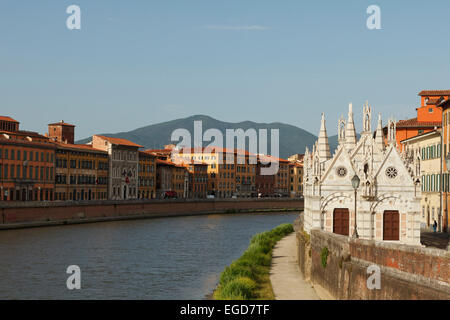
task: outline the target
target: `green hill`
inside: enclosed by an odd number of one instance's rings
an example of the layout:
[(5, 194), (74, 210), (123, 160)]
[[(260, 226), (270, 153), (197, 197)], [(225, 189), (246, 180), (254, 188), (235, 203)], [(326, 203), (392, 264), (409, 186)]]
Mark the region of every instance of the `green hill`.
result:
[[(270, 143), (270, 129), (279, 129), (280, 139), (280, 157), (285, 158), (296, 153), (304, 153), (306, 145), (311, 149), (318, 137), (298, 127), (281, 123), (258, 123), (250, 121), (235, 123), (223, 122), (204, 115), (195, 115), (189, 117), (147, 126), (130, 131), (104, 135), (112, 137), (124, 138), (144, 146), (147, 148), (156, 149), (162, 148), (165, 144), (175, 143), (169, 140), (174, 129), (184, 128), (191, 132), (193, 141), (193, 131), (194, 121), (201, 120), (203, 128), (203, 134), (207, 129), (214, 128), (219, 129), (224, 136), (224, 148), (225, 146), (225, 129), (241, 129), (246, 130), (252, 128), (258, 131), (260, 129), (267, 129), (268, 133), (268, 139)], [(330, 137), (330, 147), (333, 152), (337, 145), (337, 135)], [(88, 143), (92, 138), (88, 138), (79, 141), (76, 143)], [(204, 147), (210, 143), (204, 142)], [(270, 144), (268, 150), (270, 154)]]

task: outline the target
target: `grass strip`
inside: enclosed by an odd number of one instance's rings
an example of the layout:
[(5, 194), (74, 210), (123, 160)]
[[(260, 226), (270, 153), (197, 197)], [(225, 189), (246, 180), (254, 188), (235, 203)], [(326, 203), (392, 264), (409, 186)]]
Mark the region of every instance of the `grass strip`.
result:
[(271, 230), (257, 234), (252, 237), (248, 248), (239, 259), (233, 261), (231, 265), (226, 267), (222, 273), (220, 279), (219, 284), (213, 295), (214, 300), (273, 300), (274, 296), (269, 275), (272, 256), (272, 250), (276, 243), (281, 239), (294, 231), (292, 224), (283, 224)]

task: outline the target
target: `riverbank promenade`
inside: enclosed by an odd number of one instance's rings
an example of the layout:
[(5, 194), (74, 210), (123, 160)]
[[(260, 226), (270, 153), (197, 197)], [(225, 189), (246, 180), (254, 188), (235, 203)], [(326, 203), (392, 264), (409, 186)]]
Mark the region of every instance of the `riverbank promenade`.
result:
[(270, 273), (270, 279), (276, 300), (314, 300), (327, 299), (326, 295), (316, 291), (309, 282), (306, 281), (301, 274), (298, 266), (296, 250), (296, 237), (295, 232), (280, 240), (273, 249), (271, 270)]

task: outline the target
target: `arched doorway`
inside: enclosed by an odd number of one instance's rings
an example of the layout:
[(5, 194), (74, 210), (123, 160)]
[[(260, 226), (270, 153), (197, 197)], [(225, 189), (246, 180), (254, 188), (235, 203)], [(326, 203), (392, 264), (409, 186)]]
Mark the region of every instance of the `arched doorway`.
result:
[(383, 218), (383, 240), (399, 240), (399, 213), (398, 211), (390, 210), (386, 210), (388, 211), (384, 211)]
[(338, 234), (349, 236), (349, 209), (347, 208), (335, 208), (333, 212), (333, 233)]

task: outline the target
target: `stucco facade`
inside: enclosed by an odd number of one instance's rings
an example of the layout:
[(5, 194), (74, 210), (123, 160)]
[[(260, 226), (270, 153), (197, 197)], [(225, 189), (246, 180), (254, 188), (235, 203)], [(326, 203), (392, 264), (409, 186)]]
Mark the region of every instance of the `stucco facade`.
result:
[(422, 194), (420, 206), (421, 208), (421, 227), (425, 228), (433, 224), (435, 220), (439, 223), (442, 223), (442, 213), (441, 209), (442, 197), (441, 190), (442, 186), (441, 163), (441, 137), (440, 130), (436, 130), (408, 139), (401, 141), (407, 154), (419, 154), (421, 160), (420, 173), (422, 189)]

